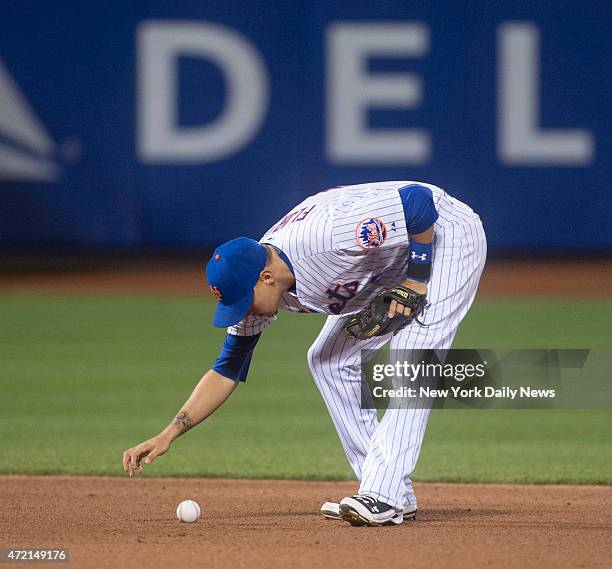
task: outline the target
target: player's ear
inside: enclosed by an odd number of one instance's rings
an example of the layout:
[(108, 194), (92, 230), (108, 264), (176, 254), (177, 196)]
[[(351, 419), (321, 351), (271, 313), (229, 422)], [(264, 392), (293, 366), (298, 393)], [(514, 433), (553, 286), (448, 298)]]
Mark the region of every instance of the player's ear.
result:
[(269, 285), (273, 285), (275, 281), (274, 282), (274, 277), (271, 271), (267, 269), (264, 269), (260, 274), (260, 280), (264, 282), (264, 284)]

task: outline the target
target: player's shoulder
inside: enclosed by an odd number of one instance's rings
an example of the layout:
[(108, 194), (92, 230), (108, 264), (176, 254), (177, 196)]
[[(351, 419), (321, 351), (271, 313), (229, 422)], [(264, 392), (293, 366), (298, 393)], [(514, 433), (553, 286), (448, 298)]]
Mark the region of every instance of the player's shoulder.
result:
[(260, 239), (260, 243), (271, 244), (281, 249), (292, 261), (318, 253), (324, 250), (329, 246), (328, 242), (330, 233), (330, 216), (331, 208), (329, 199), (323, 199), (317, 194), (305, 199), (280, 218)]
[(332, 223), (332, 249), (344, 255), (349, 251), (351, 255), (367, 255), (376, 250), (407, 246), (407, 228), (405, 200), (402, 190), (408, 189), (410, 194), (417, 194), (422, 191), (430, 195), (444, 193), (440, 188), (425, 182), (406, 180), (396, 180), (392, 181), (372, 182), (345, 187), (341, 197), (336, 203)]
[[(380, 227), (378, 233), (384, 234), (385, 230), (382, 226), (387, 220), (390, 228), (401, 225), (402, 205), (398, 190), (408, 185), (421, 184), (434, 188), (431, 184), (407, 180), (385, 181), (335, 186), (309, 196), (280, 218), (261, 238), (259, 242), (273, 245), (284, 251), (292, 261), (336, 250), (347, 238), (348, 233), (355, 232), (355, 226), (359, 225), (366, 234), (370, 235), (373, 227), (378, 223)], [(385, 219), (381, 221), (381, 214), (385, 213)]]
[(369, 182), (335, 187), (320, 193), (316, 197), (322, 200), (329, 200), (336, 215), (340, 215), (353, 205), (357, 206), (368, 207), (373, 204), (396, 200), (400, 190), (407, 188), (427, 190), (436, 198), (446, 193), (443, 189), (431, 183), (414, 180), (394, 180), (388, 181)]

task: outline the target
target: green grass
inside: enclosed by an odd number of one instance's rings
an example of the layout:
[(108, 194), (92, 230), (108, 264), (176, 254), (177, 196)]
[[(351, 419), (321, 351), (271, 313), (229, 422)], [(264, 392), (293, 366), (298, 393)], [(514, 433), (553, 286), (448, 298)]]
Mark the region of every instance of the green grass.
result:
[[(114, 297), (98, 298), (3, 295), (0, 304), (0, 473), (24, 473), (121, 474), (121, 451), (160, 430), (170, 420), (217, 353), (225, 332), (211, 328), (212, 303), (207, 299)], [(248, 380), (212, 418), (176, 442), (170, 452), (148, 468), (149, 475), (348, 479), (353, 478), (327, 413), (309, 374), (304, 352), (322, 325), (321, 316), (284, 314), (267, 330), (256, 351)], [(443, 481), (566, 483), (612, 483), (612, 410), (446, 410), (433, 412), (415, 479)], [(546, 347), (609, 347), (612, 301), (483, 300), (476, 304), (460, 330), (455, 346), (513, 348)]]

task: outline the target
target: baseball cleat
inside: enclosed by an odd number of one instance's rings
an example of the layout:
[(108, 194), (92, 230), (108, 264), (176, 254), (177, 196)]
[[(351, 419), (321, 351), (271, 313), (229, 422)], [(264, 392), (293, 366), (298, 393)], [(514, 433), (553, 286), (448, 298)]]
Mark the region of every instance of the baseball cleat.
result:
[(417, 506), (415, 503), (414, 505), (410, 505), (406, 506), (405, 507), (403, 511), (403, 520), (405, 521), (409, 519), (413, 519), (416, 518), (417, 510)]
[(403, 524), (403, 512), (398, 512), (391, 506), (379, 501), (375, 498), (367, 495), (357, 495), (344, 498), (340, 503), (340, 516), (342, 520), (346, 521), (354, 526), (391, 526)]
[[(340, 511), (340, 504), (336, 502), (325, 502), (321, 508), (321, 513), (325, 518), (335, 520), (341, 520)], [(416, 517), (417, 509), (417, 505), (409, 505), (404, 508), (403, 515), (403, 520), (413, 519)]]
[(325, 518), (330, 519), (341, 520), (340, 513), (340, 507), (339, 503), (335, 502), (325, 502), (321, 508), (321, 513)]

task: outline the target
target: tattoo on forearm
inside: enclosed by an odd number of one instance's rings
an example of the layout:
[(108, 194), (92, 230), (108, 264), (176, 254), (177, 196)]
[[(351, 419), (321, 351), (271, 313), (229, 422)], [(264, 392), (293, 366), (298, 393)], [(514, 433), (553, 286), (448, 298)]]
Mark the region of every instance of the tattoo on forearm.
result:
[(192, 421), (189, 415), (186, 411), (182, 410), (176, 416), (173, 423), (178, 429), (181, 434), (189, 430), (193, 426)]

